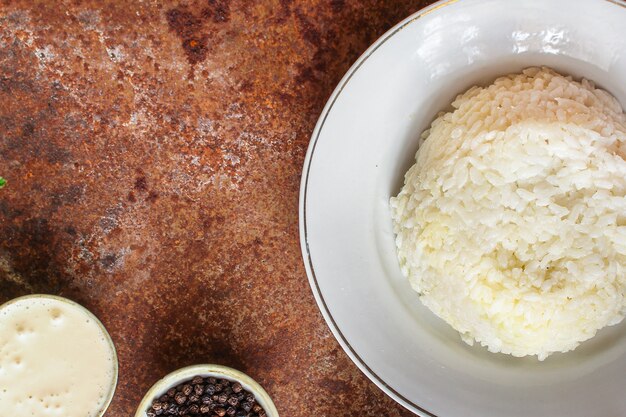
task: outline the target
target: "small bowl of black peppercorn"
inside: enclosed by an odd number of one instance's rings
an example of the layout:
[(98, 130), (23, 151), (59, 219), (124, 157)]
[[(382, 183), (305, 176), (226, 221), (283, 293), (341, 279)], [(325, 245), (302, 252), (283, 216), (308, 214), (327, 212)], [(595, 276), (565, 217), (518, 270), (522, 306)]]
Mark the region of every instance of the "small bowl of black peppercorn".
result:
[(231, 368), (218, 365), (194, 365), (172, 372), (154, 384), (144, 397), (136, 412), (135, 417), (275, 417), (279, 416), (276, 408), (268, 394), (259, 384), (246, 374)]

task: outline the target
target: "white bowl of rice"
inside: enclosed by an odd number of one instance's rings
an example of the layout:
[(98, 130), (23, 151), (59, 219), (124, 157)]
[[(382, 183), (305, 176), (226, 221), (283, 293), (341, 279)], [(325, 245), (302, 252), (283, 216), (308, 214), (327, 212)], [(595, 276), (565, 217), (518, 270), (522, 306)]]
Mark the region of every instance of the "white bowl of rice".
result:
[(626, 320), (626, 128), (626, 2), (618, 0), (540, 1), (461, 0), (439, 2), (404, 20), (377, 41), (351, 68), (332, 95), (314, 131), (304, 167), (301, 190), (300, 223), (302, 250), (309, 280), (322, 314), (342, 347), (361, 370), (386, 393), (417, 415), (445, 417), (626, 416)]

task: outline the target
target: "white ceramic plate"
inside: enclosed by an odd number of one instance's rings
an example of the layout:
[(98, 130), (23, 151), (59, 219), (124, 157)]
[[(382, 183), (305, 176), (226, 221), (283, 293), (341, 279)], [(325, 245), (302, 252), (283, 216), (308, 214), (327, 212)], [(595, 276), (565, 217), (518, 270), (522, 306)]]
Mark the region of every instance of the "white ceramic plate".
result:
[(438, 3), (406, 19), (378, 40), (350, 69), (329, 100), (314, 131), (304, 167), (301, 189), (300, 224), (302, 250), (311, 286), (324, 317), (343, 348), (365, 374), (395, 400), (419, 415), (446, 417), (555, 417), (626, 417), (626, 322), (606, 329), (571, 353), (553, 355), (542, 363), (532, 358), (515, 358), (464, 345), (457, 333), (423, 307), (401, 274), (397, 262), (388, 206), (389, 198), (400, 190), (404, 174), (413, 162), (419, 134), (429, 125), (438, 111), (446, 107), (457, 94), (478, 83), (534, 65), (547, 65), (572, 76), (591, 78), (626, 105), (626, 3), (619, 0), (463, 0)]

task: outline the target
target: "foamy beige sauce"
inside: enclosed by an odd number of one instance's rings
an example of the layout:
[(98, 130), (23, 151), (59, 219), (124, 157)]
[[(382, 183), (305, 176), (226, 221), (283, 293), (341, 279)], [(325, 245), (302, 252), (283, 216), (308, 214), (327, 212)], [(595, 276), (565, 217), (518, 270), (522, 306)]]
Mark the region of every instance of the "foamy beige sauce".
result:
[(25, 298), (4, 306), (0, 310), (0, 415), (15, 417), (46, 417), (50, 416), (69, 417), (88, 417), (97, 416), (104, 406), (115, 383), (115, 354), (107, 335), (96, 321), (79, 307), (67, 302), (50, 298)]

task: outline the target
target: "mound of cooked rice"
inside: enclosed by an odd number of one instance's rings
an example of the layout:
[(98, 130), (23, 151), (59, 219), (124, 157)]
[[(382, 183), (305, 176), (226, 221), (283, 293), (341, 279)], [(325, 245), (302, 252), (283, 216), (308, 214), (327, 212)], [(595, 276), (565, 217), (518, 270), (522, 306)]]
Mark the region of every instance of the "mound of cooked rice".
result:
[(552, 353), (572, 350), (603, 327), (621, 322), (626, 313), (626, 116), (616, 99), (587, 80), (576, 82), (547, 68), (530, 68), (518, 74), (501, 77), (488, 87), (474, 87), (452, 102), (453, 110), (439, 116), (423, 134), (415, 163), (406, 174), (404, 186), (398, 196), (390, 200), (400, 266), (424, 304), (460, 332), (464, 341), (471, 345), (476, 340), (493, 352), (504, 352), (515, 356), (536, 355), (542, 360)]

